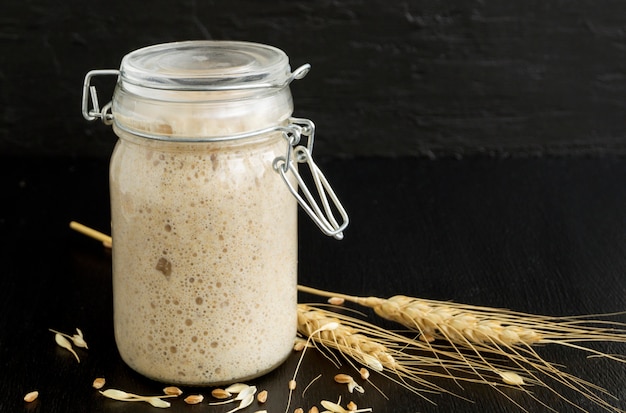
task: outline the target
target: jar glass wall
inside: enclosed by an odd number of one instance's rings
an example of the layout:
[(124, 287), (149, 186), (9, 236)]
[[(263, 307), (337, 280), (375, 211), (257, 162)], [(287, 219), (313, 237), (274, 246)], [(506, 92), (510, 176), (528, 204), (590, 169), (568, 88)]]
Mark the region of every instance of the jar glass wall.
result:
[[(110, 183), (112, 234), (114, 329), (119, 353), (128, 365), (146, 376), (163, 382), (190, 385), (214, 385), (250, 379), (274, 369), (290, 354), (297, 329), (297, 208), (299, 204), (325, 234), (341, 239), (348, 222), (347, 214), (311, 156), (315, 126), (310, 120), (292, 118), (293, 106), (289, 83), (306, 75), (310, 66), (305, 64), (292, 73), (285, 52), (270, 46), (246, 42), (194, 41), (156, 45), (131, 52), (122, 59), (120, 70), (97, 70), (87, 73), (83, 87), (83, 117), (113, 125), (118, 140), (110, 162)], [(93, 75), (118, 75), (112, 102), (100, 109), (95, 87), (90, 84)], [(322, 205), (318, 204), (297, 171), (299, 162), (308, 165)], [(332, 215), (335, 209), (342, 217), (341, 223)]]
[(129, 365), (146, 376), (165, 382), (200, 385), (226, 383), (258, 376), (279, 365), (291, 351), (296, 327), (297, 239), (297, 204), (278, 175), (272, 169), (272, 161), (285, 152), (285, 140), (277, 133), (240, 141), (201, 143), (177, 143), (146, 140), (115, 129), (120, 138), (111, 160), (110, 177), (112, 214), (115, 335), (120, 354)]

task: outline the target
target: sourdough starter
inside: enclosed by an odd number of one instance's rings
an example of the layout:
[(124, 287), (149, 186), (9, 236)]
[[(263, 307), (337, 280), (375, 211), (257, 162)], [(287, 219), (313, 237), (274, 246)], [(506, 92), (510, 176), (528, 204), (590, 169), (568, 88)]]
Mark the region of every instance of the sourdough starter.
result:
[(163, 382), (192, 385), (212, 385), (247, 379), (264, 374), (279, 365), (290, 354), (296, 330), (297, 203), (271, 164), (276, 157), (285, 155), (286, 142), (279, 133), (237, 140), (203, 143), (162, 141), (137, 137), (115, 128), (120, 139), (112, 156), (110, 180), (112, 215), (115, 336), (120, 354), (127, 364), (144, 375)]

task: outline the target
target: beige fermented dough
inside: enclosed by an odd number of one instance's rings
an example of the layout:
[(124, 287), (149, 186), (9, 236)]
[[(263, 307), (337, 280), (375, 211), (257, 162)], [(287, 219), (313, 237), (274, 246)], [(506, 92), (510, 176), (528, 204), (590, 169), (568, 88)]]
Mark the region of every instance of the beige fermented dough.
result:
[(120, 139), (112, 156), (110, 179), (112, 212), (115, 336), (121, 356), (132, 368), (151, 378), (170, 383), (197, 385), (219, 384), (255, 377), (273, 369), (289, 355), (296, 330), (297, 204), (279, 175), (272, 168), (273, 159), (286, 153), (286, 141), (279, 133), (233, 141), (202, 143), (176, 143), (135, 137), (115, 128)]

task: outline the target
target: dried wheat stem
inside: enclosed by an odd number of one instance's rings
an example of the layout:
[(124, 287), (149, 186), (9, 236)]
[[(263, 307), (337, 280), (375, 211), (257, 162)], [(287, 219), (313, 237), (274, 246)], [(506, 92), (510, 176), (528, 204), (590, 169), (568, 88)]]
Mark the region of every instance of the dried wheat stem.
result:
[[(298, 305), (298, 331), (302, 334), (311, 338), (314, 332), (318, 332), (317, 336), (319, 340), (325, 343), (333, 343), (342, 353), (347, 354), (360, 363), (380, 372), (385, 368), (393, 370), (398, 367), (393, 357), (390, 355), (385, 346), (369, 338), (362, 334), (356, 329), (342, 324), (338, 318), (330, 317), (324, 312), (305, 305)], [(339, 325), (334, 329), (330, 330), (320, 331), (323, 327), (330, 323), (336, 323)]]
[(534, 315), (493, 308), (475, 306), (415, 298), (399, 295), (386, 299), (375, 297), (359, 297), (320, 290), (304, 286), (298, 286), (299, 291), (326, 297), (341, 297), (347, 301), (372, 308), (380, 317), (397, 322), (421, 334), (423, 339), (428, 342), (438, 339), (443, 339), (464, 346), (481, 346), (492, 347), (496, 344), (507, 347), (554, 343), (576, 348), (604, 357), (610, 357), (618, 361), (624, 361), (623, 358), (606, 355), (575, 344), (576, 342), (603, 341), (626, 342), (626, 333), (624, 329), (615, 329), (619, 326), (623, 328), (623, 324), (609, 323), (605, 328), (603, 322), (594, 322), (600, 326), (590, 326), (591, 321), (579, 317), (561, 318)]
[(112, 244), (112, 238), (109, 236), (101, 232), (96, 230), (74, 221), (71, 221), (69, 225), (71, 229), (97, 240), (101, 242), (106, 248), (111, 248)]
[[(601, 357), (620, 362), (626, 362), (625, 357), (608, 354), (586, 347), (583, 343), (602, 341), (607, 342), (626, 343), (626, 330), (623, 323), (592, 319), (591, 317), (551, 317), (515, 312), (500, 309), (413, 298), (399, 295), (386, 299), (374, 297), (358, 297), (299, 286), (300, 291), (327, 297), (341, 297), (347, 301), (372, 308), (380, 317), (398, 322), (410, 329), (419, 332), (424, 343), (434, 350), (446, 348), (459, 355), (463, 364), (488, 384), (490, 375), (483, 375), (484, 370), (497, 374), (503, 382), (516, 387), (523, 384), (530, 384), (545, 387), (577, 409), (585, 411), (582, 407), (563, 397), (553, 386), (565, 386), (579, 393), (596, 405), (608, 411), (622, 412), (599, 395), (612, 397), (602, 388), (563, 371), (560, 366), (545, 361), (532, 347), (536, 344), (557, 344), (586, 352), (595, 357)], [(511, 370), (495, 362), (485, 354), (493, 354), (506, 357), (511, 363)], [(544, 406), (549, 408), (546, 403), (538, 399), (530, 392), (526, 391), (529, 396)], [(430, 344), (436, 339), (440, 339), (449, 344)], [(452, 365), (460, 370), (460, 365)]]
[[(298, 304), (298, 332), (308, 337), (325, 356), (338, 365), (323, 349), (336, 349), (360, 375), (364, 373), (352, 361), (365, 366), (390, 380), (430, 401), (422, 393), (447, 393), (460, 396), (429, 381), (426, 377), (437, 377), (456, 381), (477, 382), (481, 383), (499, 381), (500, 377), (492, 366), (475, 357), (461, 356), (457, 353), (433, 348), (429, 345), (378, 327), (362, 320), (309, 305)], [(335, 327), (331, 330), (321, 331), (324, 325), (332, 323)], [(472, 363), (472, 368), (468, 368), (468, 363)]]
[(339, 297), (351, 302), (371, 308), (380, 316), (386, 319), (397, 322), (420, 333), (428, 341), (435, 339), (444, 339), (457, 343), (490, 343), (494, 341), (511, 345), (522, 343), (531, 345), (542, 340), (542, 335), (533, 329), (517, 325), (506, 325), (501, 319), (483, 311), (479, 312), (471, 312), (469, 308), (462, 308), (449, 303), (430, 300), (422, 300), (400, 295), (386, 299), (375, 297), (360, 297), (319, 290), (304, 286), (298, 286), (299, 291), (327, 297)]

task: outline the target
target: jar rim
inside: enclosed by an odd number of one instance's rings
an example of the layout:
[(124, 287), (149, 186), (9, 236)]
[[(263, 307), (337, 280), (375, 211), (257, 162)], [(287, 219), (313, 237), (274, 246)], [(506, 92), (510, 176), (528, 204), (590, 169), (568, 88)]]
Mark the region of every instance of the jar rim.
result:
[(193, 40), (178, 42), (164, 43), (137, 49), (123, 57), (120, 68), (120, 82), (152, 89), (188, 91), (203, 91), (269, 88), (282, 88), (289, 84), (292, 76), (287, 55), (282, 50), (265, 44), (240, 41)]

